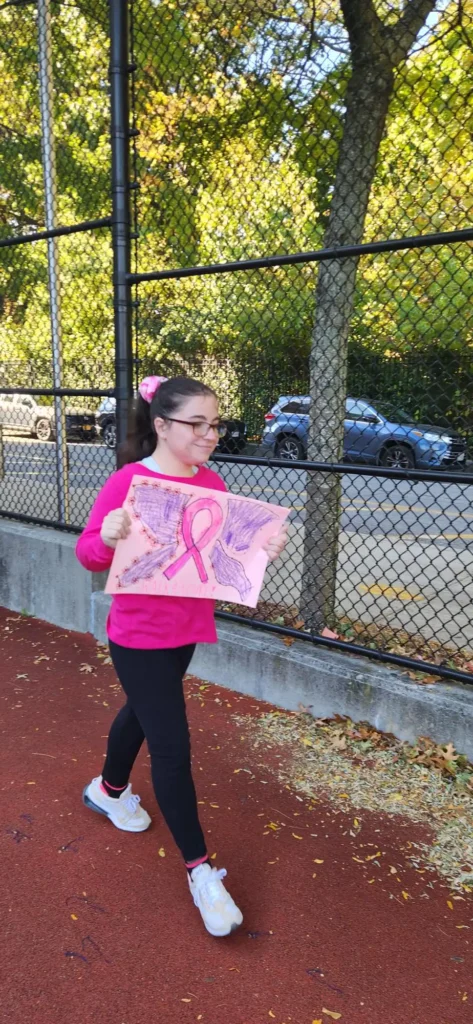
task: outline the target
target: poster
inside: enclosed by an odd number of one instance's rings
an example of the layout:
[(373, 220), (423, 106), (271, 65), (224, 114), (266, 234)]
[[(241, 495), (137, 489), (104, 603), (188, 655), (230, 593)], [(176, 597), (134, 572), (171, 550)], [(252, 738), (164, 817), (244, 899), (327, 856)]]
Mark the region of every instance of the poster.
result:
[(106, 593), (135, 593), (206, 598), (256, 607), (268, 559), (262, 546), (272, 536), (277, 535), (290, 509), (229, 493), (164, 479), (134, 476), (124, 506), (131, 518), (132, 526), (129, 536), (117, 544), (106, 588)]

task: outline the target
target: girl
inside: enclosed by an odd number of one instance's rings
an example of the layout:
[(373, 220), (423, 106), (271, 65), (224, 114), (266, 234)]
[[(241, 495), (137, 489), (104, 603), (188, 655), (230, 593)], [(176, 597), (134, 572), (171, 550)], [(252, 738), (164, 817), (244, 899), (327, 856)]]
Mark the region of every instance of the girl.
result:
[[(215, 936), (225, 936), (242, 924), (243, 916), (222, 883), (227, 871), (211, 867), (198, 815), (196, 796), (191, 770), (190, 743), (182, 683), (198, 642), (216, 642), (213, 600), (192, 598), (126, 594), (114, 596), (107, 625), (112, 661), (127, 699), (112, 724), (102, 773), (84, 788), (83, 799), (87, 807), (108, 817), (117, 828), (135, 833), (147, 829), (152, 821), (132, 789), (128, 778), (145, 737), (148, 745), (154, 790), (160, 810), (182, 854), (187, 870), (190, 890), (208, 931)], [(128, 535), (132, 523), (123, 505), (134, 474), (185, 482), (192, 477), (194, 484), (225, 491), (223, 479), (205, 466), (225, 429), (220, 422), (216, 395), (210, 387), (187, 377), (170, 378), (148, 377), (141, 383), (132, 423), (121, 457), (122, 467), (110, 477), (97, 497), (87, 525), (77, 544), (77, 558), (86, 569), (97, 572), (110, 568), (116, 543)], [(265, 546), (270, 559), (276, 558), (283, 549), (287, 538), (284, 529)]]

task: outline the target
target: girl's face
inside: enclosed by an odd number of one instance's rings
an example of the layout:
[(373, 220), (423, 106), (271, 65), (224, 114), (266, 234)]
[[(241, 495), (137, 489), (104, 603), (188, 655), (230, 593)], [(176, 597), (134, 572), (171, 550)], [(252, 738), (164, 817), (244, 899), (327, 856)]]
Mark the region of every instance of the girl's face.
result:
[(173, 415), (172, 419), (165, 420), (158, 418), (154, 421), (159, 447), (164, 446), (172, 456), (186, 466), (198, 466), (208, 461), (218, 442), (218, 436), (216, 428), (219, 423), (219, 412), (216, 398), (212, 395), (197, 395), (184, 401), (177, 409)]

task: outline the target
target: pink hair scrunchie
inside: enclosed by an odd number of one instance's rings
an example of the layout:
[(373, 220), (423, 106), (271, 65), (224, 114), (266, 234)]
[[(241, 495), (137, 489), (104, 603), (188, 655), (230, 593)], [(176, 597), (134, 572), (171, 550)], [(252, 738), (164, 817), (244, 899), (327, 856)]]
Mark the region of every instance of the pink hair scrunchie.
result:
[(158, 388), (169, 378), (157, 376), (148, 376), (140, 384), (138, 389), (141, 396), (144, 400), (150, 404)]

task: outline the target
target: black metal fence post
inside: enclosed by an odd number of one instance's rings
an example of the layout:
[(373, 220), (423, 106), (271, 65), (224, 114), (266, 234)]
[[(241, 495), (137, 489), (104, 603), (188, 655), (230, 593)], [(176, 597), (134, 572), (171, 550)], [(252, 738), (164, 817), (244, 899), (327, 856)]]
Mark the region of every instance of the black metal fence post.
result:
[(129, 191), (129, 109), (128, 86), (129, 65), (128, 54), (128, 6), (126, 0), (110, 0), (110, 65), (111, 111), (112, 185), (113, 242), (114, 271), (113, 276), (115, 344), (116, 401), (117, 448), (126, 436), (128, 409), (133, 387), (131, 320), (131, 289), (127, 277), (130, 271), (130, 214)]

